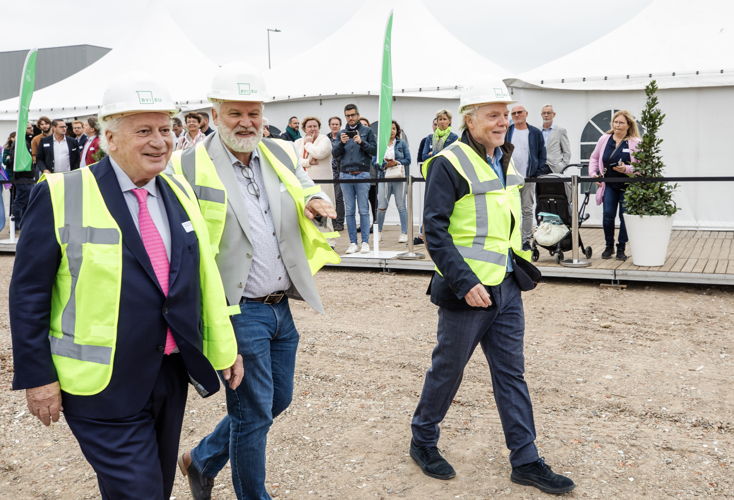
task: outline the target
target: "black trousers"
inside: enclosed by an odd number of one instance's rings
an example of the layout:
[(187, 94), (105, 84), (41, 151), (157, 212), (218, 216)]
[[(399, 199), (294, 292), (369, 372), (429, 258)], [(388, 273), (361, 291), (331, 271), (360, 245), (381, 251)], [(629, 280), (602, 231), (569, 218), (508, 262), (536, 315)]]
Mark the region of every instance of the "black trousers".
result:
[(85, 457), (97, 474), (101, 497), (106, 500), (166, 500), (170, 498), (174, 482), (180, 435), (187, 395), (188, 377), (180, 354), (172, 354), (164, 357), (154, 388), (144, 408), (139, 412), (130, 416), (111, 420), (94, 419), (73, 415), (64, 415)]

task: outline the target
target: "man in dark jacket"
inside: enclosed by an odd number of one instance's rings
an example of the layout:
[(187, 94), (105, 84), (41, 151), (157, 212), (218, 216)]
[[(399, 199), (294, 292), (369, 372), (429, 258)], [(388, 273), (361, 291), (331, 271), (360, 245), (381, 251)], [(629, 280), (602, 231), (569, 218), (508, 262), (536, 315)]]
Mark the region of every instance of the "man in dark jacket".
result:
[[(355, 104), (347, 104), (344, 109), (345, 117), (347, 121), (346, 127), (340, 131), (338, 139), (332, 142), (332, 153), (335, 160), (339, 161), (340, 167), (340, 179), (344, 180), (359, 179), (370, 179), (371, 158), (376, 154), (376, 139), (372, 129), (361, 124), (358, 108)], [(346, 251), (347, 255), (356, 252), (366, 253), (370, 252), (369, 245), (370, 212), (368, 199), (370, 183), (346, 183), (341, 185), (345, 206), (345, 216), (350, 240), (350, 244)], [(357, 236), (355, 212), (355, 204), (359, 208), (362, 243), (361, 247), (357, 247)]]
[[(551, 173), (546, 164), (546, 151), (542, 132), (537, 128), (528, 124), (527, 119), (528, 113), (524, 106), (517, 105), (512, 108), (511, 115), (513, 122), (507, 133), (507, 141), (512, 143), (515, 148), (513, 159), (518, 172), (528, 178)], [(524, 250), (531, 250), (530, 241), (532, 237), (534, 221), (535, 189), (535, 183), (529, 182), (521, 189), (522, 211), (522, 237)]]
[(39, 145), (37, 156), (37, 167), (39, 171), (52, 173), (69, 171), (79, 168), (81, 149), (76, 139), (71, 138), (66, 136), (67, 125), (63, 120), (57, 119), (51, 122), (53, 133), (49, 136), (42, 139)]
[(537, 487), (545, 492), (558, 494), (570, 491), (575, 487), (573, 480), (553, 472), (539, 456), (535, 443), (536, 435), (530, 395), (524, 376), (524, 318), (521, 290), (531, 289), (539, 278), (537, 271), (529, 262), (530, 253), (521, 250), (521, 236), (517, 221), (521, 212), (518, 188), (524, 181), (513, 165), (513, 146), (505, 140), (508, 123), (507, 104), (513, 102), (502, 80), (491, 80), (464, 90), (459, 103), (465, 128), (462, 138), (423, 163), (426, 186), (424, 217), (426, 244), (437, 269), (430, 284), (431, 301), (439, 307), (437, 340), (418, 405), (413, 416), (410, 455), (427, 476), (447, 480), (455, 477), (456, 472), (438, 450), (439, 428), (459, 388), (465, 367), (477, 346), (481, 346), (490, 368), (494, 397), (502, 426), (512, 468), (511, 479), (515, 483)]

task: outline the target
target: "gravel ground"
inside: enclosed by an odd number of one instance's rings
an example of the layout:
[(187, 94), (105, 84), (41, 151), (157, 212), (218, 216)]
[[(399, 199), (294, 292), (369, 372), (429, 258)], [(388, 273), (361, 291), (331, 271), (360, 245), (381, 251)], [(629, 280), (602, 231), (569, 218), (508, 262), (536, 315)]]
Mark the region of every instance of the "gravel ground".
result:
[[(631, 284), (626, 290), (600, 288), (597, 283), (548, 281), (526, 295), (526, 376), (532, 394), (540, 452), (556, 471), (568, 474), (578, 483), (571, 497), (597, 498), (734, 497), (734, 358), (731, 325), (734, 288)], [(442, 427), (441, 448), (458, 473), (451, 482), (426, 478), (408, 456), (409, 426), (435, 339), (436, 309), (424, 295), (429, 275), (330, 270), (319, 273), (317, 280), (328, 313), (319, 316), (301, 303), (291, 304), (301, 334), (294, 399), (290, 409), (276, 421), (270, 433), (267, 486), (274, 497), (354, 499), (383, 498), (440, 499), (538, 498), (544, 496), (536, 490), (510, 483), (506, 450), (485, 361), (479, 350), (466, 368), (463, 384)], [(95, 474), (85, 461), (63, 420), (47, 429), (27, 413), (23, 393), (9, 392), (12, 370), (7, 312), (0, 313), (0, 380), (6, 391), (0, 406), (0, 490), (4, 499), (98, 499)], [(181, 440), (182, 450), (192, 446), (215, 425), (226, 409), (221, 393), (203, 401), (191, 390)], [(3, 255), (0, 259), (0, 300), (5, 303), (13, 257)], [(216, 481), (214, 499), (234, 499), (227, 467)], [(185, 479), (179, 475), (173, 491), (176, 499), (190, 498)]]

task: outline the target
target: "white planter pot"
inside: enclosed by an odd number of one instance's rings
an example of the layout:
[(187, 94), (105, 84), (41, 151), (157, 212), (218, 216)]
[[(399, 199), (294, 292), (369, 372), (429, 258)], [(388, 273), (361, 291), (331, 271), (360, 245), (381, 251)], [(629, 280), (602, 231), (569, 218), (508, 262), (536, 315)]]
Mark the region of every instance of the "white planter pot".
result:
[(630, 243), (633, 264), (639, 266), (662, 266), (665, 262), (672, 229), (672, 216), (642, 216), (625, 214), (624, 217)]

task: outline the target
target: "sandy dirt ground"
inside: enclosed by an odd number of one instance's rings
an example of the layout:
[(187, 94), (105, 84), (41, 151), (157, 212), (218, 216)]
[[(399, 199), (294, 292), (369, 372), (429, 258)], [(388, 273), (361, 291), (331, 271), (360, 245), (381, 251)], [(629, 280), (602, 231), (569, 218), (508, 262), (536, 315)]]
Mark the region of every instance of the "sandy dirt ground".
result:
[[(597, 282), (548, 281), (526, 295), (526, 375), (533, 399), (539, 447), (548, 464), (576, 480), (577, 488), (569, 497), (602, 498), (734, 497), (734, 346), (731, 324), (734, 289), (684, 286), (632, 284), (625, 290), (600, 288)], [(424, 294), (429, 277), (425, 274), (330, 270), (319, 273), (317, 281), (328, 313), (319, 316), (297, 302), (292, 307), (301, 334), (293, 404), (270, 431), (267, 486), (274, 497), (353, 499), (386, 498), (439, 499), (541, 498), (540, 491), (510, 483), (507, 454), (485, 361), (479, 350), (467, 366), (463, 384), (442, 426), (441, 448), (458, 473), (450, 482), (425, 477), (408, 456), (409, 426), (435, 340), (436, 309)], [(11, 499), (98, 499), (94, 473), (83, 458), (64, 421), (46, 429), (27, 412), (23, 392), (10, 392), (12, 365), (7, 313), (0, 313), (0, 382), (4, 391), (0, 411), (0, 497)], [(181, 450), (189, 448), (216, 425), (226, 408), (221, 393), (203, 401), (191, 390), (181, 440)], [(214, 492), (215, 499), (234, 499), (228, 466), (218, 477)], [(0, 302), (6, 304), (12, 257), (0, 257)], [(177, 499), (190, 498), (185, 479), (178, 474), (173, 493)]]

